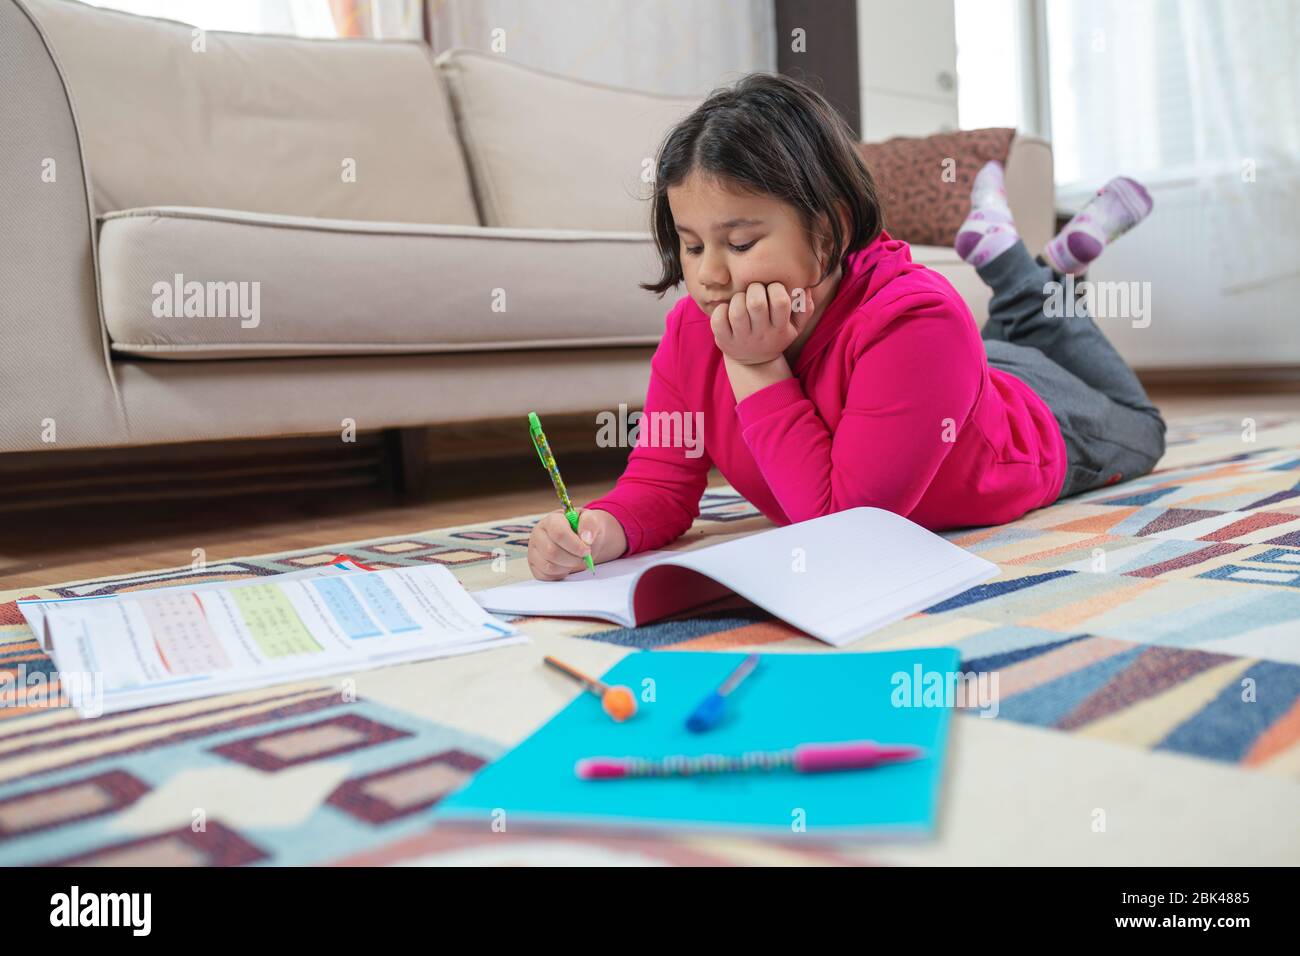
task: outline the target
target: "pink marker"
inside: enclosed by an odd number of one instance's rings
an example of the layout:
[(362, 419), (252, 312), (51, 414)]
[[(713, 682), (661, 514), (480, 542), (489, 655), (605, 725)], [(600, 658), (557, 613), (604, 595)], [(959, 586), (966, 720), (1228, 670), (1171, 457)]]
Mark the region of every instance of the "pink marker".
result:
[(815, 773), (869, 768), (916, 759), (924, 754), (924, 749), (913, 745), (878, 744), (871, 741), (802, 744), (791, 749), (770, 752), (756, 751), (737, 756), (716, 754), (696, 756), (676, 755), (658, 759), (631, 757), (591, 757), (578, 760), (574, 769), (579, 778), (590, 780), (622, 779), (644, 777), (668, 777), (723, 773), (789, 769), (801, 773)]

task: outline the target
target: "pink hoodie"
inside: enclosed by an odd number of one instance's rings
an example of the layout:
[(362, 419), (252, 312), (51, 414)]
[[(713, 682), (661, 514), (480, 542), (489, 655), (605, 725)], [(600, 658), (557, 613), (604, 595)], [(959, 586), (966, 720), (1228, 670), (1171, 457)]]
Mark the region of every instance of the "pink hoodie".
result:
[[(1045, 402), (1022, 380), (988, 365), (979, 331), (965, 302), (943, 276), (911, 261), (909, 246), (884, 234), (849, 258), (837, 292), (798, 356), (791, 378), (762, 388), (737, 404), (706, 314), (686, 295), (667, 314), (665, 333), (651, 361), (651, 376), (637, 442), (614, 489), (582, 507), (608, 510), (626, 531), (629, 555), (666, 545), (687, 531), (697, 514), (711, 464), (748, 500), (779, 526), (859, 506), (883, 507), (932, 530), (1005, 523), (1056, 500), (1066, 476), (1066, 452), (1059, 426)], [(695, 422), (703, 425), (702, 453), (699, 433), (688, 430)]]

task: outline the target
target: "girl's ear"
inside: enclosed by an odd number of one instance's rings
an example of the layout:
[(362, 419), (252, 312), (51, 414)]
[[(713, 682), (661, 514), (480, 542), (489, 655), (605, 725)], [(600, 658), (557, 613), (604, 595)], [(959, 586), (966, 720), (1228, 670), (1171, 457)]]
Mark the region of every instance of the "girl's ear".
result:
[(828, 216), (821, 214), (816, 223), (816, 228), (813, 235), (814, 241), (814, 255), (819, 276), (824, 271), (826, 259), (829, 251), (829, 246), (831, 241)]
[[(816, 251), (816, 255), (819, 271), (824, 271), (831, 249), (832, 239), (829, 214), (824, 213), (819, 216)], [(842, 237), (847, 238), (850, 233), (850, 222), (847, 208), (842, 201), (836, 201), (835, 210), (840, 220)]]

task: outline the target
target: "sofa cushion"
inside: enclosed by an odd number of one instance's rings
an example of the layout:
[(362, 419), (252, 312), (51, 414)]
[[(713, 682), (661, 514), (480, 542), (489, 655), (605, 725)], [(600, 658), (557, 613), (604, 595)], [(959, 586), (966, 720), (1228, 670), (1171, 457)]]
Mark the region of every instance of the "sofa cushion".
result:
[[(950, 247), (969, 208), (970, 183), (987, 156), (1000, 151), (1004, 130), (981, 130), (942, 134), (920, 139), (894, 139), (882, 144), (862, 144), (858, 145), (885, 196), (886, 228), (895, 236), (913, 244), (913, 258), (918, 259), (917, 249), (924, 248), (926, 259), (957, 260)], [(1008, 202), (1020, 236), (1032, 254), (1040, 251), (1055, 232), (1055, 213), (1052, 146), (1040, 138), (1019, 134), (1011, 138), (1005, 159)], [(937, 186), (938, 176), (931, 176), (931, 186), (910, 191), (904, 183), (890, 181), (891, 175), (901, 175), (902, 179), (916, 178), (903, 169), (881, 170), (882, 149), (886, 154), (896, 148), (926, 169), (939, 171), (943, 159), (966, 150), (964, 159), (956, 165), (968, 178), (965, 184)], [(981, 301), (986, 304), (988, 296), (980, 290)], [(912, 209), (899, 208), (911, 204)]]
[(698, 99), (658, 95), (583, 81), (512, 63), (492, 54), (460, 49), (443, 52), (435, 61), (447, 79), (485, 225), (526, 228), (649, 230), (649, 179), (660, 142), (669, 129), (697, 105)]
[(418, 43), (303, 39), (209, 31), (199, 39), (190, 25), (99, 9), (67, 0), (22, 0), (43, 32), (62, 71), (76, 117), (97, 213), (155, 204), (233, 208), (280, 214), (394, 221), (478, 224), (471, 187), (443, 81), (424, 46)]
[(858, 148), (873, 176), (884, 211), (885, 225), (892, 235), (910, 243), (937, 246), (952, 246), (962, 223), (970, 212), (970, 195), (975, 176), (986, 163), (993, 160), (1006, 164), (1015, 132), (1012, 128), (989, 128), (938, 133), (924, 137), (895, 137), (880, 143), (859, 143)]
[(670, 302), (636, 288), (657, 274), (657, 260), (648, 233), (532, 230), (314, 219), (210, 209), (153, 207), (104, 215), (99, 232), (103, 316), (114, 352), (177, 359), (433, 352), (657, 344)]

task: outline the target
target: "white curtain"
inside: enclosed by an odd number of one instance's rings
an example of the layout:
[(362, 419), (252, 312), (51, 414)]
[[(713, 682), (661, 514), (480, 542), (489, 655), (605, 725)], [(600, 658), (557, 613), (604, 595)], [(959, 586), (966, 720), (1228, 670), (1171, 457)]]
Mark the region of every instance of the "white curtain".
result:
[(1300, 13), (1300, 4), (1293, 0), (1040, 0), (1047, 18), (1053, 144), (1059, 194), (1078, 200), (1114, 175), (1127, 174), (1156, 186), (1187, 183), (1197, 190), (1214, 250), (1211, 260), (1221, 290), (1236, 291), (1300, 273)]
[(776, 70), (775, 24), (772, 0), (544, 0), (428, 0), (432, 42), (435, 54), (456, 46), (497, 53), (512, 61), (582, 79), (663, 94), (702, 97), (711, 90), (755, 70)]
[(1234, 291), (1300, 273), (1300, 5), (1293, 0), (1195, 0), (1182, 4), (1182, 37), (1188, 64), (1196, 162), (1202, 192), (1213, 220), (1223, 285)]

